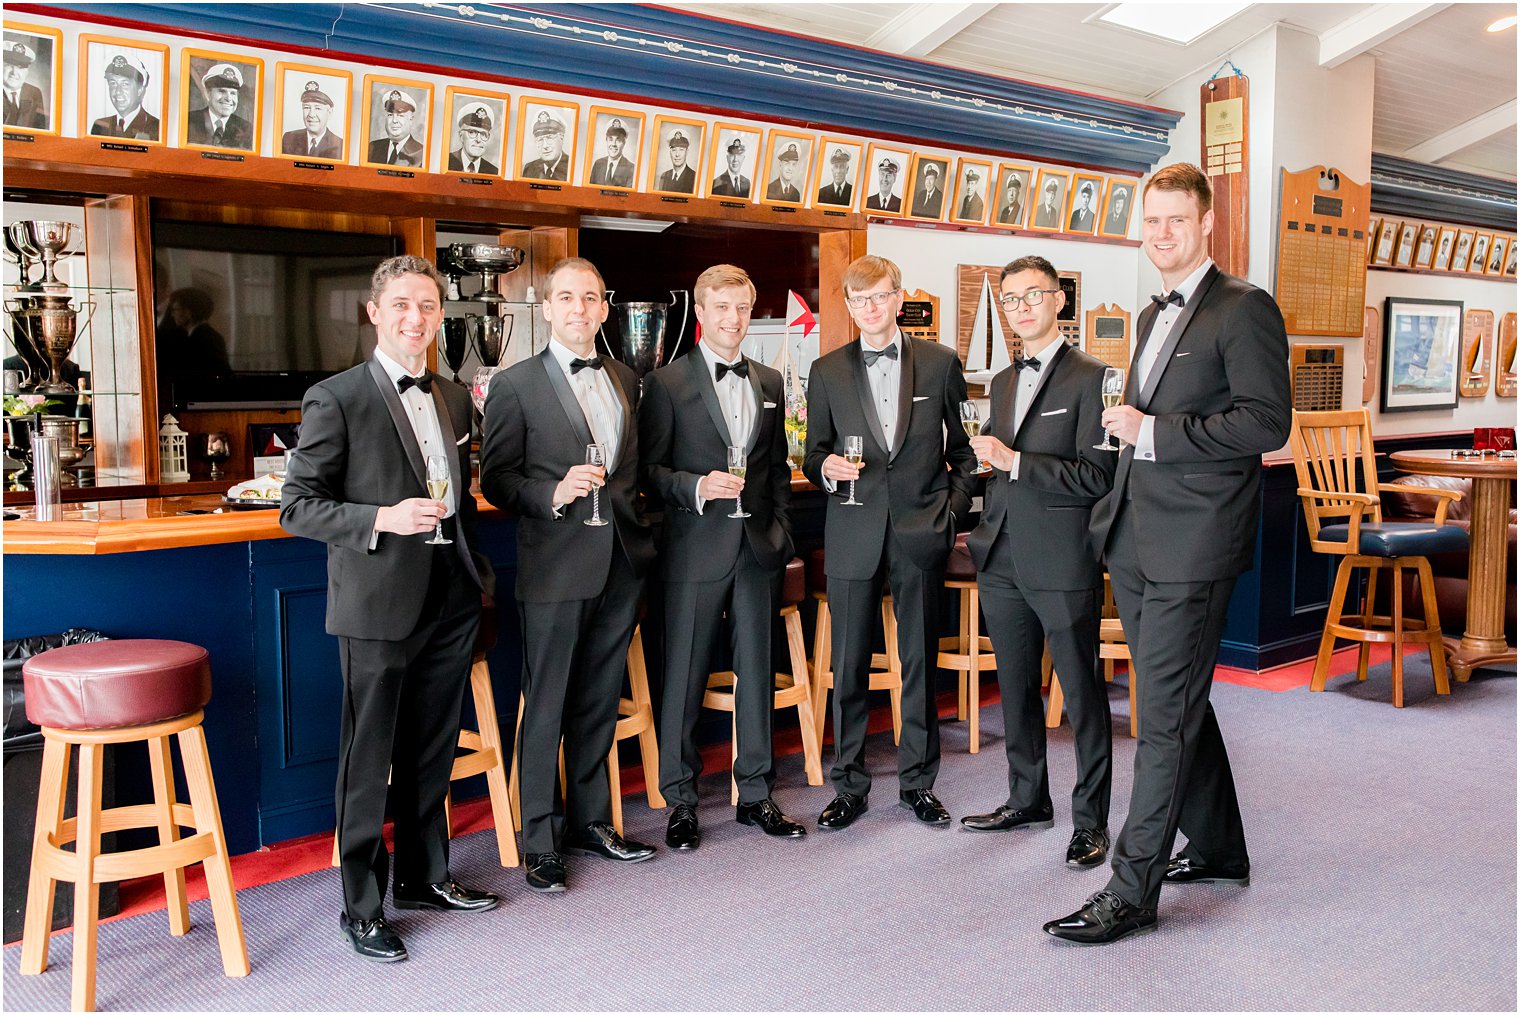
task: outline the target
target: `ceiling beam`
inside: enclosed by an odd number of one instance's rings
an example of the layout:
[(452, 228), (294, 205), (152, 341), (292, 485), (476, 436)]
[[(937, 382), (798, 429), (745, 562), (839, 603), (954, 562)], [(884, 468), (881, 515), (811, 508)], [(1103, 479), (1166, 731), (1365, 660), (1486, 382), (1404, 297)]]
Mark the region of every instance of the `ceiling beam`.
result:
[(998, 5), (985, 3), (914, 3), (866, 39), (863, 46), (904, 56), (923, 57), (938, 48)]
[(1406, 150), (1400, 157), (1423, 163), (1437, 163), (1453, 154), (1515, 126), (1517, 118), (1517, 100), (1511, 101), (1453, 127)]
[(1320, 66), (1328, 68), (1337, 67), (1452, 5), (1448, 3), (1380, 3), (1371, 5), (1364, 11), (1329, 29), (1320, 35)]

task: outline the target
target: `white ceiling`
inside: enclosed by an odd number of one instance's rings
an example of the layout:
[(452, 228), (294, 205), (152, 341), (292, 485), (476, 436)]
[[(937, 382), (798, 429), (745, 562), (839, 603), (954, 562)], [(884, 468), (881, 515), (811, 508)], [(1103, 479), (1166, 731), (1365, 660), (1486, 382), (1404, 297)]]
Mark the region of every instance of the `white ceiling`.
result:
[(1276, 23), (1319, 35), (1325, 60), (1368, 52), (1376, 58), (1373, 147), (1378, 152), (1511, 179), (1516, 177), (1516, 29), (1489, 36), (1484, 26), (1516, 10), (1515, 5), (1480, 3), (1258, 3), (1185, 47), (1088, 20), (1110, 5), (1089, 3), (672, 3), (688, 11), (921, 58), (956, 67), (1144, 102), (1176, 81), (1212, 73), (1231, 49)]

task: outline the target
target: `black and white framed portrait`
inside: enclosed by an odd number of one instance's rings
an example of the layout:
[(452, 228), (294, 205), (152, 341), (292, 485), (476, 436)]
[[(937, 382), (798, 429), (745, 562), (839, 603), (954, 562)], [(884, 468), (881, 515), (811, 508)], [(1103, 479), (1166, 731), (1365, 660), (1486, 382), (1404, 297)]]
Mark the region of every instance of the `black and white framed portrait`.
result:
[(815, 140), (815, 136), (772, 128), (769, 135), (766, 163), (766, 185), (762, 197), (763, 203), (798, 207), (804, 203), (804, 189), (807, 185)]
[(361, 162), (368, 165), (427, 170), (429, 163), (430, 129), (433, 89), (432, 84), (376, 75), (366, 75), (362, 92), (366, 100), (361, 153)]
[(1110, 177), (1102, 215), (1098, 231), (1099, 235), (1120, 238), (1128, 238), (1134, 202), (1135, 181)]
[(820, 138), (815, 163), (813, 189), (813, 207), (848, 210), (854, 207), (860, 184), (863, 145), (858, 142), (826, 135)]
[(1100, 176), (1077, 174), (1073, 179), (1070, 190), (1070, 203), (1065, 225), (1065, 231), (1078, 234), (1091, 235), (1096, 231), (1101, 198), (1104, 190), (1104, 178)]
[(707, 125), (705, 121), (671, 116), (657, 115), (654, 120), (653, 143), (649, 159), (649, 190), (655, 193), (691, 196), (697, 196), (697, 167), (701, 166)]
[(1035, 195), (1035, 203), (1030, 215), (1029, 229), (1052, 232), (1060, 231), (1064, 224), (1066, 196), (1070, 180), (1070, 173), (1049, 168), (1042, 168), (1039, 172)]
[(334, 68), (282, 62), (276, 65), (276, 99), (277, 131), (280, 137), (279, 155), (300, 160), (345, 163), (349, 160), (346, 134), (349, 118), (352, 78), (348, 72)]
[(245, 153), (259, 151), (259, 128), (262, 121), (260, 104), (264, 80), (264, 61), (255, 58), (187, 48), (182, 54), (181, 91), (180, 105), (184, 116), (181, 134), (182, 144), (189, 147)]
[(1471, 260), (1468, 271), (1472, 273), (1480, 274), (1485, 272), (1492, 238), (1492, 234), (1480, 232), (1476, 234), (1473, 244)]
[(989, 203), (987, 199), (989, 188), (994, 184), (992, 163), (980, 160), (961, 158), (957, 164), (951, 219), (956, 222), (981, 225), (986, 222)]
[(1459, 230), (1452, 259), (1451, 270), (1455, 272), (1466, 272), (1469, 267), (1474, 237), (1474, 230)]
[(571, 183), (575, 141), (580, 108), (576, 103), (540, 97), (524, 97), (519, 104), (516, 157), (520, 163), (519, 178)]
[(599, 188), (631, 191), (637, 187), (640, 157), (644, 135), (645, 115), (639, 112), (593, 105), (588, 112), (588, 126), (583, 184)]
[(443, 110), (444, 122), (444, 144), (446, 152), (445, 174), (502, 177), (506, 166), (506, 149), (510, 96), (504, 93), (448, 85), (445, 91)]
[(84, 34), (80, 39), (81, 126), (88, 124), (88, 134), (95, 137), (116, 138), (139, 144), (162, 145), (166, 140), (163, 121), (167, 110), (168, 46), (149, 42)]
[(754, 200), (758, 195), (754, 183), (762, 153), (762, 129), (718, 121), (712, 127), (712, 141), (706, 174), (707, 184), (706, 196), (732, 200)]
[(904, 150), (873, 143), (868, 150), (866, 178), (866, 196), (860, 210), (874, 215), (901, 216), (904, 212), (903, 188), (909, 178), (908, 169), (910, 154)]
[(37, 134), (60, 134), (60, 118), (58, 114), (62, 83), (62, 33), (56, 29), (5, 21), (3, 35), (3, 58), (4, 126), (7, 131)]
[(993, 217), (993, 224), (1015, 227), (1023, 226), (1029, 201), (1030, 187), (1033, 171), (1031, 167), (1004, 163), (1000, 169), (994, 200), (995, 213)]
[(943, 219), (947, 202), (946, 194), (949, 183), (949, 159), (941, 156), (917, 153), (912, 160), (910, 174), (911, 190), (908, 217), (937, 221)]

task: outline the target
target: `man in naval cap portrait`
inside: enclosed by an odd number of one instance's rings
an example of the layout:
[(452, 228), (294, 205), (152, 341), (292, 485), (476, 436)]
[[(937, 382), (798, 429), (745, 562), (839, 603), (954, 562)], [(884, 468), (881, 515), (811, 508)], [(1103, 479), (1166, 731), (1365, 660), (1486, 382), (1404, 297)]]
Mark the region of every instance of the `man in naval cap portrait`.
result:
[(252, 126), (248, 119), (238, 115), (245, 78), (243, 69), (229, 62), (217, 62), (208, 67), (198, 79), (205, 104), (204, 108), (189, 110), (186, 123), (186, 141), (191, 144), (243, 150), (253, 150), (254, 136)]
[(1045, 181), (1041, 189), (1041, 199), (1034, 212), (1032, 224), (1035, 228), (1058, 230), (1060, 226), (1062, 199), (1062, 178), (1052, 178)]
[(671, 133), (666, 143), (670, 168), (659, 174), (655, 189), (662, 192), (685, 193), (689, 194), (695, 192), (696, 179), (694, 170), (688, 163), (691, 142), (684, 130), (679, 128)]
[(849, 208), (853, 202), (853, 182), (849, 179), (852, 160), (850, 154), (842, 147), (835, 147), (829, 156), (828, 161), (830, 180), (821, 186), (816, 196), (815, 203)]
[(91, 135), (160, 142), (163, 138), (160, 120), (143, 108), (144, 95), (151, 76), (140, 51), (119, 51), (106, 62), (103, 74), (109, 102), (115, 112), (96, 119), (89, 130)]
[(28, 78), (37, 59), (37, 50), (18, 38), (7, 38), (3, 45), (3, 88), (4, 96), (3, 125), (38, 130), (48, 130), (49, 118), (46, 100), (39, 86), (30, 82)]
[[(423, 169), (426, 156), (426, 146), (414, 135), (414, 123), (418, 109), (418, 102), (411, 94), (396, 87), (382, 88), (374, 94), (381, 102), (381, 124), (385, 135), (371, 141), (368, 147), (366, 162)], [(377, 114), (372, 110), (370, 115), (372, 124)]]
[(776, 175), (767, 186), (766, 200), (790, 203), (802, 203), (802, 196), (800, 190), (793, 181), (800, 165), (801, 155), (798, 144), (789, 141), (777, 157)]
[(537, 157), (523, 165), (520, 174), (522, 178), (551, 180), (565, 182), (569, 181), (569, 157), (565, 152), (566, 125), (557, 115), (546, 109), (541, 109), (532, 117), (531, 136), (531, 146)]
[(884, 157), (877, 163), (876, 169), (878, 177), (878, 190), (866, 198), (866, 210), (893, 213), (901, 213), (901, 197), (893, 192), (895, 187), (899, 170), (899, 165), (890, 158)]
[(499, 176), (500, 168), (485, 158), (489, 147), (495, 124), (495, 117), (489, 105), (479, 100), (465, 104), (459, 111), (456, 124), (459, 147), (450, 152), (447, 167), (449, 171), (492, 176)]
[(633, 189), (636, 169), (633, 161), (625, 155), (629, 140), (629, 131), (622, 117), (614, 116), (608, 121), (604, 133), (605, 154), (594, 161), (588, 185)]
[(305, 82), (299, 98), (299, 108), (302, 127), (283, 133), (281, 141), (281, 154), (337, 161), (345, 159), (346, 148), (342, 137), (328, 130), (328, 124), (334, 113), (334, 102), (316, 79), (310, 79)]
[(713, 180), (709, 195), (716, 197), (750, 198), (752, 182), (743, 172), (747, 148), (742, 135), (736, 133), (730, 136), (724, 149), (727, 169)]
[(985, 206), (981, 193), (981, 174), (976, 167), (969, 167), (965, 170), (962, 197), (956, 210), (956, 218), (963, 221), (982, 221), (985, 213)]
[(1072, 232), (1092, 233), (1096, 223), (1096, 185), (1090, 181), (1083, 181), (1078, 190), (1068, 222), (1068, 230)]
[(910, 214), (914, 217), (938, 219), (942, 217), (945, 192), (942, 184), (943, 178), (943, 164), (931, 161), (925, 161), (913, 198)]

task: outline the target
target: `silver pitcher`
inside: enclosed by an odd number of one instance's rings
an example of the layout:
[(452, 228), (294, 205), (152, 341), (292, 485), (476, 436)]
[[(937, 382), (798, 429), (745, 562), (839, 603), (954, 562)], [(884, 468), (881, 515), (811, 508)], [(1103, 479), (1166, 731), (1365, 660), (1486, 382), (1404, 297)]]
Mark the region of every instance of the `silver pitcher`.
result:
[[(646, 302), (611, 303), (611, 309), (617, 323), (619, 351), (613, 354), (632, 369), (640, 381), (649, 372), (674, 359), (686, 327), (690, 310), (690, 296), (685, 290), (671, 290), (672, 303)], [(665, 342), (666, 330), (671, 310), (678, 303), (681, 309), (681, 320), (667, 354)], [(614, 348), (604, 331), (603, 340), (609, 350)], [(609, 290), (607, 296), (609, 303), (615, 291)]]

